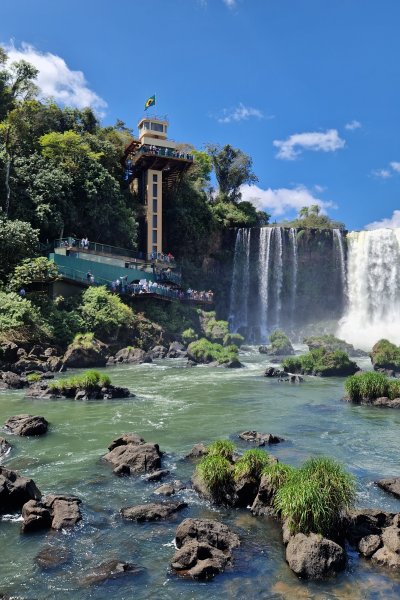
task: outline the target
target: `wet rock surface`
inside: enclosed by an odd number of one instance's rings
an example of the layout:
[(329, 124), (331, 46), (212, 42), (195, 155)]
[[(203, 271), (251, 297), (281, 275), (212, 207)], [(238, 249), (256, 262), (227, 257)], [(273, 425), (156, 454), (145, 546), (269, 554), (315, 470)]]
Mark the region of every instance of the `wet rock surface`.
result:
[(169, 483), (166, 483), (162, 485), (155, 490), (154, 491), (155, 494), (160, 495), (169, 496), (173, 495), (182, 490), (186, 489), (186, 486), (180, 480), (176, 480)]
[(272, 367), (274, 366), (270, 366), (266, 368), (264, 373), (264, 377), (271, 378), (275, 378), (279, 381), (283, 381), (293, 383), (300, 383), (304, 381), (304, 377), (300, 374), (287, 372), (278, 368)]
[(166, 357), (169, 349), (162, 345), (156, 345), (149, 351), (149, 355), (154, 359), (162, 359)]
[(185, 458), (190, 459), (197, 459), (202, 457), (206, 455), (208, 451), (207, 452), (207, 448), (204, 443), (199, 443), (194, 445), (190, 452), (187, 454)]
[(28, 381), (23, 377), (11, 371), (0, 371), (0, 390), (15, 389), (21, 389), (29, 385)]
[(118, 351), (114, 356), (109, 358), (107, 364), (111, 365), (114, 364), (135, 364), (152, 363), (152, 357), (150, 353), (148, 353), (141, 349), (129, 346)]
[(44, 570), (48, 570), (55, 569), (69, 562), (71, 555), (70, 551), (66, 548), (62, 547), (59, 548), (48, 545), (43, 547), (38, 553), (34, 559), (37, 566)]
[(81, 504), (81, 500), (75, 496), (51, 494), (39, 500), (29, 500), (22, 508), (22, 512), (23, 522), (21, 528), (22, 533), (29, 533), (35, 531), (46, 529), (50, 529), (59, 530), (75, 526), (82, 518), (79, 505)]
[(170, 471), (165, 469), (161, 469), (161, 470), (156, 471), (146, 476), (146, 481), (151, 482), (156, 482), (160, 481), (164, 478), (169, 475)]
[(11, 446), (5, 438), (1, 437), (0, 438), (0, 461), (1, 459), (1, 458), (8, 454), (11, 449)]
[(5, 423), (5, 426), (11, 433), (22, 436), (36, 436), (45, 434), (47, 432), (49, 424), (45, 418), (41, 416), (36, 416), (25, 414), (11, 416)]
[(129, 507), (122, 508), (120, 512), (123, 518), (139, 522), (165, 520), (169, 518), (179, 511), (187, 507), (186, 502), (177, 502), (173, 503), (151, 503)]
[(279, 437), (274, 435), (270, 433), (264, 433), (258, 432), (254, 430), (244, 431), (239, 434), (239, 438), (247, 442), (249, 442), (261, 447), (266, 445), (277, 444), (285, 441), (284, 438)]
[(234, 548), (240, 545), (239, 537), (226, 526), (220, 522), (207, 519), (185, 519), (177, 528), (175, 540), (177, 548), (171, 562), (171, 568), (178, 576), (191, 577), (197, 579), (209, 579), (221, 572), (232, 562)]
[(121, 578), (121, 577), (138, 575), (144, 572), (143, 568), (135, 564), (117, 560), (110, 560), (101, 564), (96, 567), (82, 579), (81, 584), (84, 586), (91, 586), (101, 584), (109, 580), (113, 580)]
[(380, 480), (375, 483), (383, 490), (392, 494), (398, 498), (400, 498), (400, 477), (392, 477), (394, 478), (389, 478)]
[(266, 475), (262, 475), (257, 494), (251, 507), (251, 512), (256, 516), (275, 516), (275, 511), (273, 507), (273, 501), (275, 496), (276, 490), (271, 484), (269, 479)]
[(345, 552), (342, 547), (333, 541), (316, 534), (305, 535), (300, 533), (291, 537), (286, 548), (286, 559), (291, 569), (300, 577), (307, 579), (321, 579), (331, 576), (344, 569), (346, 562)]
[[(161, 454), (158, 444), (152, 443), (146, 443), (141, 437), (136, 434), (125, 434), (111, 443), (109, 447), (110, 451), (103, 458), (109, 462), (117, 469), (125, 471), (122, 474), (131, 474), (148, 473), (160, 470), (161, 466)], [(115, 474), (121, 474), (119, 471)]]
[(189, 356), (185, 347), (182, 343), (176, 341), (171, 343), (168, 349), (168, 351), (166, 355), (166, 358), (186, 358)]
[(31, 385), (26, 396), (33, 398), (50, 398), (48, 399), (64, 398), (84, 401), (91, 400), (102, 400), (121, 399), (131, 397), (135, 397), (128, 388), (110, 385), (104, 386), (98, 385), (94, 386), (89, 389), (81, 389), (73, 387), (56, 388), (54, 383), (50, 385), (46, 380), (42, 380)]
[(108, 355), (107, 346), (98, 340), (94, 339), (87, 346), (71, 344), (68, 348), (63, 357), (62, 360), (63, 365), (68, 368), (93, 368), (106, 366)]
[(20, 476), (16, 471), (13, 471), (0, 466), (0, 514), (4, 514), (6, 513), (20, 511), (25, 503), (31, 500), (39, 500), (41, 497), (41, 493), (32, 479)]

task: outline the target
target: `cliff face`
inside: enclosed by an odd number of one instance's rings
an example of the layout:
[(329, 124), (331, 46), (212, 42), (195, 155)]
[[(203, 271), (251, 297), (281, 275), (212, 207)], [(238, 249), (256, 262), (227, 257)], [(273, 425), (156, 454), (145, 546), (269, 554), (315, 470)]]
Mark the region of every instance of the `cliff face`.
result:
[(213, 241), (209, 254), (203, 258), (202, 272), (209, 282), (209, 286), (217, 292), (217, 310), (222, 318), (231, 318), (233, 328), (246, 334), (248, 339), (260, 340), (266, 331), (278, 327), (291, 331), (297, 331), (311, 322), (338, 320), (342, 316), (345, 302), (344, 281), (346, 250), (342, 234), (336, 230), (275, 228), (230, 230)]

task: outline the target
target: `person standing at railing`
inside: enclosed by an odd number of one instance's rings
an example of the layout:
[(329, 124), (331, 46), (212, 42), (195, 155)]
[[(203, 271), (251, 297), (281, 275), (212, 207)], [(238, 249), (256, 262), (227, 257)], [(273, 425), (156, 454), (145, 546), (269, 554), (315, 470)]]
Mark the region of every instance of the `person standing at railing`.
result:
[(86, 275), (86, 278), (89, 285), (91, 283), (91, 279), (93, 276), (90, 270), (89, 269)]

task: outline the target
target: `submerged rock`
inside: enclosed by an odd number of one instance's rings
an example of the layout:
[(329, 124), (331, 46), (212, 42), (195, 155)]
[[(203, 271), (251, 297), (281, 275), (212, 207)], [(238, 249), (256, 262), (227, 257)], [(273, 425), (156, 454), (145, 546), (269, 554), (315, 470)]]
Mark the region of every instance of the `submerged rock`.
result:
[(24, 436), (34, 436), (46, 434), (49, 425), (46, 419), (41, 416), (34, 416), (25, 414), (21, 414), (9, 418), (5, 423), (5, 427), (11, 432), (17, 435)]
[(151, 473), (145, 477), (146, 481), (151, 482), (157, 482), (159, 481), (168, 475), (169, 475), (170, 471), (165, 469), (162, 469)]
[(300, 577), (313, 580), (320, 579), (331, 576), (344, 569), (346, 561), (345, 553), (342, 547), (336, 543), (317, 534), (313, 534), (305, 535), (301, 533), (291, 537), (286, 548), (286, 559), (291, 569)]
[(55, 547), (48, 545), (41, 549), (38, 553), (35, 558), (35, 562), (41, 569), (46, 570), (54, 569), (63, 565), (70, 561), (71, 555), (70, 551), (66, 548), (62, 547)]
[(122, 577), (138, 575), (144, 572), (143, 568), (135, 564), (117, 560), (111, 560), (101, 564), (93, 569), (92, 571), (83, 578), (81, 582), (83, 586), (90, 586), (104, 583), (105, 581), (118, 579)]
[(4, 514), (10, 512), (20, 511), (25, 503), (31, 500), (39, 500), (41, 497), (41, 493), (32, 479), (20, 476), (17, 472), (10, 470), (0, 466), (0, 514)]
[(113, 441), (109, 447), (110, 451), (103, 458), (109, 462), (116, 468), (115, 474), (128, 474), (128, 469), (130, 474), (145, 473), (157, 471), (161, 468), (161, 454), (158, 444), (152, 443), (146, 443), (141, 437), (134, 434), (125, 434), (125, 435)]
[(250, 431), (245, 431), (239, 434), (239, 438), (247, 442), (255, 443), (258, 446), (262, 446), (280, 443), (286, 440), (278, 436), (268, 433), (263, 433), (252, 430)]
[(383, 490), (392, 494), (398, 498), (400, 498), (400, 477), (392, 477), (394, 478), (389, 478), (380, 480), (376, 482), (375, 483)]
[(223, 571), (232, 560), (232, 550), (240, 545), (239, 537), (223, 524), (209, 519), (185, 519), (177, 528), (175, 540), (177, 548), (171, 562), (171, 567), (177, 575), (199, 579), (208, 579)]
[(149, 521), (165, 520), (172, 516), (175, 513), (187, 507), (186, 502), (177, 502), (175, 503), (151, 503), (130, 507), (122, 508), (120, 512), (124, 518), (140, 522)]
[(22, 533), (27, 533), (44, 529), (50, 529), (59, 530), (71, 527), (77, 524), (82, 518), (79, 506), (81, 504), (81, 500), (75, 496), (51, 494), (39, 500), (31, 500), (24, 504), (22, 511), (23, 522), (21, 528)]
[(154, 494), (168, 496), (174, 495), (176, 493), (187, 488), (186, 487), (180, 480), (176, 480), (170, 483), (166, 483), (162, 485), (154, 491)]
[(190, 459), (195, 459), (200, 458), (204, 456), (208, 453), (207, 447), (202, 443), (199, 443), (194, 445), (191, 451), (187, 454), (185, 458)]

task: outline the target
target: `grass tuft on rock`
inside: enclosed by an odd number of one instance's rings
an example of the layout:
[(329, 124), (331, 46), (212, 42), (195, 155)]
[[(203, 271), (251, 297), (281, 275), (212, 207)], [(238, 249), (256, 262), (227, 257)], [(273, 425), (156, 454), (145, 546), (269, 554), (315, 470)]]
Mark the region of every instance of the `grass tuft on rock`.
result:
[(52, 391), (62, 392), (67, 389), (70, 390), (79, 390), (90, 391), (100, 387), (107, 387), (111, 385), (111, 380), (109, 376), (100, 374), (98, 371), (90, 370), (79, 376), (74, 376), (51, 383), (49, 387)]
[(318, 348), (298, 357), (290, 358), (286, 358), (282, 363), (284, 370), (291, 373), (296, 373), (325, 376), (344, 376), (353, 375), (358, 369), (356, 363), (350, 360), (348, 354), (340, 350), (337, 350), (332, 352), (328, 351), (323, 348)]
[(392, 400), (400, 397), (400, 380), (396, 379), (391, 379), (382, 373), (370, 371), (372, 372), (366, 372), (359, 375), (348, 377), (345, 383), (345, 390), (351, 401), (357, 402), (363, 400), (374, 400), (383, 397), (387, 397)]
[(238, 479), (245, 476), (255, 480), (259, 480), (264, 469), (270, 462), (269, 455), (264, 450), (258, 449), (251, 449), (244, 452), (244, 453), (236, 462), (234, 466), (234, 478)]
[(207, 447), (208, 456), (217, 456), (225, 458), (231, 461), (236, 448), (234, 443), (229, 440), (216, 440)]
[(282, 463), (269, 463), (263, 468), (262, 475), (267, 476), (270, 483), (273, 488), (277, 490), (285, 484), (293, 475), (296, 470), (293, 466)]
[(203, 458), (197, 466), (196, 471), (212, 495), (216, 498), (223, 498), (226, 493), (230, 490), (232, 483), (232, 466), (228, 459), (218, 455), (208, 455)]
[(202, 363), (217, 362), (220, 364), (224, 364), (229, 362), (238, 360), (238, 349), (236, 345), (232, 345), (225, 347), (220, 344), (211, 342), (204, 338), (198, 340), (191, 343), (188, 348), (188, 353), (191, 358), (197, 362)]

